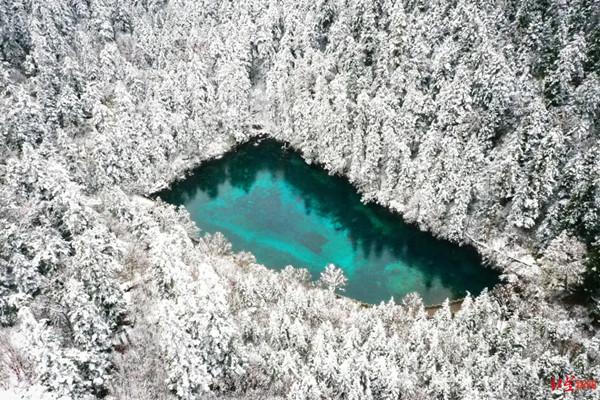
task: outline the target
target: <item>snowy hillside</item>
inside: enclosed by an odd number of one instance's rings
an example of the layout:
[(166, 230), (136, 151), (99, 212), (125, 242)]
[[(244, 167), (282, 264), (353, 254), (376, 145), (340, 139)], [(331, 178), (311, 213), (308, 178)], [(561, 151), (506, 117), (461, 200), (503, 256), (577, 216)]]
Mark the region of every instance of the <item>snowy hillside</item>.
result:
[[(594, 0), (560, 1), (318, 1), (256, 0), (240, 2), (175, 0), (124, 2), (106, 0), (78, 1), (0, 0), (0, 398), (63, 399), (265, 399), (539, 399), (552, 397), (551, 378), (600, 379), (600, 8)], [(147, 198), (207, 159), (216, 157), (259, 134), (284, 141), (333, 174), (345, 175), (368, 201), (377, 201), (432, 234), (476, 247), (504, 275), (505, 285), (466, 300), (454, 316), (447, 305), (429, 318), (418, 295), (369, 308), (335, 295), (333, 270), (314, 284), (306, 271), (290, 267), (278, 273), (257, 264), (251, 253), (233, 253), (226, 237), (199, 232), (185, 211)], [(597, 398), (600, 389), (573, 391), (575, 398)]]

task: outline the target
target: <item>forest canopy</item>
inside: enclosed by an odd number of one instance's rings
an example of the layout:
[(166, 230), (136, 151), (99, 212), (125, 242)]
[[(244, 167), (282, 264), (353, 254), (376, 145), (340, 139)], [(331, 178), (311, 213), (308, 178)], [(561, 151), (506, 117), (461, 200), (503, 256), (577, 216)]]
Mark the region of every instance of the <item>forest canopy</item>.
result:
[[(324, 0), (320, 1), (257, 0), (243, 1), (142, 0), (137, 2), (0, 0), (0, 397), (42, 399), (142, 399), (273, 398), (312, 399), (549, 398), (551, 377), (600, 378), (600, 88), (600, 8), (595, 0), (465, 1)], [(225, 236), (199, 233), (185, 210), (144, 198), (178, 179), (195, 166), (259, 135), (283, 141), (332, 173), (346, 176), (366, 201), (374, 201), (401, 214), (405, 220), (442, 238), (475, 245), (507, 282), (496, 290), (468, 297), (455, 315), (446, 304), (430, 318), (417, 294), (369, 308), (336, 297), (330, 283), (344, 281), (332, 270), (314, 285), (305, 270), (289, 267), (278, 273), (260, 266), (250, 253), (233, 253)], [(577, 396), (593, 399), (598, 391), (580, 391)]]

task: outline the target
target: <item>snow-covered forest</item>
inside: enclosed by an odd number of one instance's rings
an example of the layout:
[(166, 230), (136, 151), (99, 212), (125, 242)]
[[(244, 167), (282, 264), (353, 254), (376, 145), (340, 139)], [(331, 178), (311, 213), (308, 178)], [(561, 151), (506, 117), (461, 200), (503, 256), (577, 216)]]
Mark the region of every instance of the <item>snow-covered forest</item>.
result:
[[(266, 399), (551, 399), (550, 378), (570, 376), (600, 380), (600, 5), (597, 0), (454, 1), (424, 0), (252, 0), (239, 2), (188, 0), (0, 0), (0, 398), (5, 399)], [(279, 273), (258, 265), (250, 253), (233, 253), (226, 237), (199, 233), (186, 211), (146, 197), (181, 177), (193, 167), (261, 134), (275, 138), (301, 151), (306, 160), (348, 178), (368, 201), (379, 202), (436, 236), (474, 245), (503, 276), (504, 285), (465, 300), (455, 315), (446, 304), (430, 317), (417, 294), (366, 309), (350, 299), (336, 298), (334, 288), (342, 280), (332, 268), (315, 284), (305, 270), (289, 267)], [(599, 389), (567, 393), (577, 398), (599, 398)]]

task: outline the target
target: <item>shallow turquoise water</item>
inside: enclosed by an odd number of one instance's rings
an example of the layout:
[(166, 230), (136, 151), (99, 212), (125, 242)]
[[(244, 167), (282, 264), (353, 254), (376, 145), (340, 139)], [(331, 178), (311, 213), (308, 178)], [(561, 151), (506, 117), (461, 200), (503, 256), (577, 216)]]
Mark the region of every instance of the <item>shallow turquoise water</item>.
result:
[(220, 231), (231, 241), (234, 249), (253, 252), (259, 263), (278, 270), (288, 265), (307, 268), (315, 279), (329, 262), (343, 269), (348, 279), (345, 295), (369, 303), (378, 303), (393, 296), (396, 300), (413, 291), (418, 292), (428, 304), (439, 303), (447, 297), (454, 298), (463, 296), (468, 291), (474, 294), (497, 283), (498, 277), (494, 271), (481, 265), (481, 260), (474, 250), (438, 240), (410, 225), (404, 223), (400, 217), (379, 206), (362, 204), (354, 188), (343, 178), (329, 176), (322, 168), (307, 165), (297, 153), (283, 150), (277, 142), (264, 140), (260, 144), (249, 143), (218, 160), (211, 161), (200, 167), (187, 179), (177, 183), (170, 190), (158, 194), (162, 199), (173, 204), (184, 205), (200, 229), (211, 233)]

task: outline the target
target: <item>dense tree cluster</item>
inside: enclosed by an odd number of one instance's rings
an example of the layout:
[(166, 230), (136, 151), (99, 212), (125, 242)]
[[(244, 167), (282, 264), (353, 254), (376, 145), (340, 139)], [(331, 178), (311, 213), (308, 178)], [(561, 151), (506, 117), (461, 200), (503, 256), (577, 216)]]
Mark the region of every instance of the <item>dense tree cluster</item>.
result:
[[(177, 0), (140, 2), (0, 0), (0, 397), (33, 398), (279, 398), (312, 399), (546, 398), (550, 392), (550, 377), (574, 374), (583, 378), (600, 377), (600, 336), (591, 319), (600, 315), (600, 255), (600, 8), (594, 0), (556, 1), (317, 1), (260, 0), (233, 2)], [(347, 176), (368, 201), (377, 201), (437, 235), (473, 244), (504, 272), (509, 285), (466, 301), (454, 317), (447, 304), (430, 319), (417, 295), (368, 309), (335, 295), (346, 279), (331, 265), (318, 283), (310, 282), (308, 272), (290, 267), (277, 274), (257, 264), (249, 253), (234, 254), (222, 235), (200, 236), (184, 211), (142, 197), (168, 185), (191, 167), (261, 133), (282, 140), (334, 173)], [(582, 293), (587, 307), (566, 304)]]

